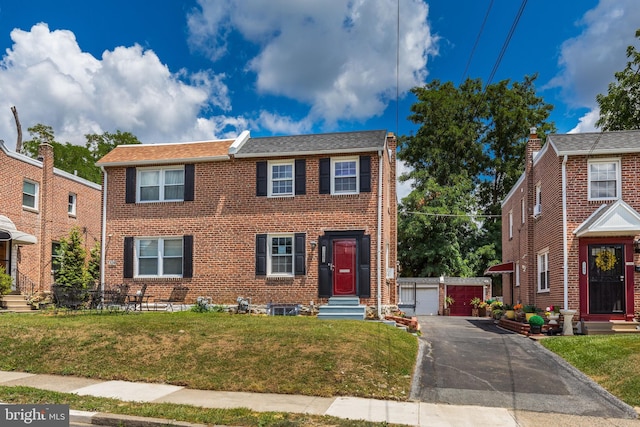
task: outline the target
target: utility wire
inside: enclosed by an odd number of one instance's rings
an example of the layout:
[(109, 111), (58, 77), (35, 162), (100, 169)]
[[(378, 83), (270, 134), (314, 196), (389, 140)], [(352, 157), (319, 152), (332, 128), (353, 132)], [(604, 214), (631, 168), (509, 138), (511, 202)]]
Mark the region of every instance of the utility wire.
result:
[(520, 8), (513, 22), (509, 32), (506, 38), (499, 55), (494, 65), (485, 87), (488, 87), (491, 83), (493, 79), (503, 57), (506, 51), (515, 30), (527, 4), (527, 0), (522, 0)]
[(484, 19), (475, 40), (474, 45), (471, 51), (464, 70), (460, 83), (462, 84), (466, 76), (473, 57), (476, 49), (478, 45), (480, 39), (489, 16), (494, 0), (491, 0), (485, 14)]

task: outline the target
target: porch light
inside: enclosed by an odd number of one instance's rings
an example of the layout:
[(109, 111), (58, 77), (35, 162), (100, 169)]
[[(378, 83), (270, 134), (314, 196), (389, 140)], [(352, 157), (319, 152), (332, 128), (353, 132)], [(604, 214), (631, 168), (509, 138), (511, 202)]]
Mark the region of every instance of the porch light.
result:
[(640, 239), (637, 239), (633, 241), (634, 251), (636, 253), (640, 253)]

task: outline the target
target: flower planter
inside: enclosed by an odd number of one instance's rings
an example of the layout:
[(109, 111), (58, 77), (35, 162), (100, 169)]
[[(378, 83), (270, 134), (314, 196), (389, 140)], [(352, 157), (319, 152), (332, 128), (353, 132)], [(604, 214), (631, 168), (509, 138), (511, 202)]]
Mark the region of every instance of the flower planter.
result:
[(471, 313), (473, 317), (479, 317), (479, 309), (477, 308), (472, 308), (472, 309)]
[(505, 316), (510, 320), (514, 320), (515, 318), (515, 310), (506, 310), (505, 312)]

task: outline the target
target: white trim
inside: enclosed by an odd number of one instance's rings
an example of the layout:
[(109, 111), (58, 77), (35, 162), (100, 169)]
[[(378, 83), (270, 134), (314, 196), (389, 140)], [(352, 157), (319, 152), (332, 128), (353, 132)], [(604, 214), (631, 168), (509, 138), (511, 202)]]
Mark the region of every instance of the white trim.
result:
[(568, 232), (567, 209), (567, 172), (566, 165), (569, 157), (565, 155), (562, 162), (562, 190), (561, 188), (562, 196), (562, 218), (563, 224), (562, 228), (563, 234), (563, 298), (564, 310), (568, 310)]
[[(179, 166), (150, 167), (146, 168), (136, 168), (136, 203), (151, 203), (180, 202), (184, 201), (184, 190), (186, 178), (184, 165)], [(183, 183), (182, 181), (183, 191), (181, 199), (165, 199), (165, 188), (166, 184), (165, 173), (171, 171), (182, 171)], [(141, 174), (148, 172), (158, 172), (158, 184), (159, 190), (158, 199), (148, 200), (141, 200), (141, 183), (142, 185)]]
[[(332, 157), (330, 163), (331, 195), (341, 195), (360, 194), (360, 182), (359, 157)], [(335, 182), (336, 178), (335, 173), (335, 167), (336, 163), (346, 163), (349, 162), (355, 162), (355, 191), (343, 191), (337, 192), (335, 189)]]
[[(622, 177), (621, 164), (621, 158), (598, 158), (596, 159), (589, 159), (587, 162), (587, 200), (592, 201), (607, 201), (616, 200), (621, 198), (621, 181)], [(591, 185), (592, 181), (591, 174), (591, 164), (616, 164), (616, 179), (616, 195), (612, 197), (592, 197), (591, 194), (592, 190)]]
[(230, 156), (226, 155), (221, 155), (219, 156), (213, 156), (186, 158), (179, 157), (167, 159), (126, 161), (114, 162), (98, 162), (101, 167), (135, 166), (154, 165), (172, 165), (192, 163), (198, 163), (230, 160)]
[(250, 133), (248, 130), (244, 130), (234, 141), (231, 145), (228, 150), (229, 155), (235, 155), (241, 148), (250, 138)]
[(509, 229), (508, 230), (509, 240), (513, 239), (513, 212), (511, 209), (508, 213), (508, 225)]
[[(273, 234), (267, 234), (267, 277), (294, 277), (295, 273), (295, 233), (275, 233)], [(272, 238), (291, 238), (291, 252), (290, 256), (291, 260), (291, 273), (272, 273), (272, 257), (274, 254), (272, 254)], [(276, 254), (274, 255), (281, 256), (285, 256), (282, 254)]]
[[(280, 160), (268, 161), (267, 164), (268, 171), (267, 176), (267, 197), (293, 197), (295, 194), (295, 162), (292, 158), (288, 160)], [(287, 165), (291, 166), (291, 193), (273, 193), (273, 166), (278, 166), (280, 165)], [(285, 181), (283, 178), (278, 181)]]
[(502, 207), (506, 206), (505, 205), (520, 187), (523, 183), (526, 177), (526, 173), (523, 173), (502, 201), (501, 206)]
[[(184, 263), (184, 241), (183, 236), (165, 236), (161, 237), (153, 236), (148, 237), (134, 237), (134, 255), (133, 259), (134, 263), (134, 278), (182, 278), (184, 273), (183, 269)], [(155, 258), (157, 261), (157, 274), (139, 274), (139, 255), (140, 251), (139, 246), (141, 240), (153, 240), (157, 241), (157, 253)], [(164, 274), (163, 269), (163, 261), (165, 258), (176, 259), (179, 257), (165, 257), (164, 252), (164, 245), (165, 241), (177, 241), (178, 239), (181, 243), (180, 249), (181, 251), (181, 274)]]
[(525, 224), (526, 220), (526, 204), (524, 196), (522, 199), (521, 197), (521, 224)]
[[(23, 186), (21, 194), (22, 194), (22, 208), (33, 211), (39, 211), (39, 205), (40, 185), (38, 182), (27, 178), (23, 178)], [(26, 194), (34, 198), (34, 206), (29, 206), (24, 204), (24, 195)], [(34, 194), (25, 193), (24, 186), (25, 183), (29, 183), (34, 185)]]
[[(549, 247), (537, 252), (536, 262), (537, 261), (536, 267), (537, 285), (537, 291), (538, 293), (550, 291), (549, 275), (550, 271), (549, 264)], [(545, 285), (546, 285), (543, 289), (540, 277), (543, 272), (545, 276)], [(541, 268), (544, 267), (544, 270)]]

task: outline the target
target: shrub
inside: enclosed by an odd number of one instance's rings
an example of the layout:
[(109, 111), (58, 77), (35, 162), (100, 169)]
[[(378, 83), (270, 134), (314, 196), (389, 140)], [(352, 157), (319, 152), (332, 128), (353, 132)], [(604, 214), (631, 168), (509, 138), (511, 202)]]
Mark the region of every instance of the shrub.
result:
[(523, 310), (526, 313), (534, 313), (537, 311), (535, 305), (524, 305)]
[(529, 324), (532, 326), (540, 326), (544, 325), (544, 320), (541, 316), (537, 315), (533, 315), (535, 316), (531, 316), (529, 320)]
[(12, 283), (12, 279), (10, 275), (6, 273), (5, 267), (4, 266), (0, 266), (0, 297), (10, 292), (11, 291)]

